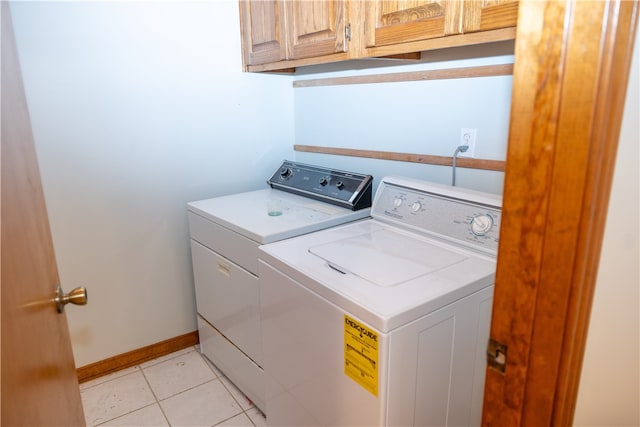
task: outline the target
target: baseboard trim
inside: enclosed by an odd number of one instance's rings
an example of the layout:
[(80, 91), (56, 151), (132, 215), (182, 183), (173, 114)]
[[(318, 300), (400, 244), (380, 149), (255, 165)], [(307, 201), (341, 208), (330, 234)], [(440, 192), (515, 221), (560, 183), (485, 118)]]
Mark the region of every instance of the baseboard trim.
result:
[(77, 368), (77, 374), (79, 382), (81, 383), (148, 361), (197, 344), (199, 343), (198, 331), (194, 331), (125, 353), (84, 366)]

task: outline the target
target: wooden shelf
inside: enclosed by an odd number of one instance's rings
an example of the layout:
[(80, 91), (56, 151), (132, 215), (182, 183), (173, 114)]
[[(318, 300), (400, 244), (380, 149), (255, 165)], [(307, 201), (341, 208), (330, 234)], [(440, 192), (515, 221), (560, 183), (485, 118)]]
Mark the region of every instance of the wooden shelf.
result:
[[(452, 166), (453, 162), (453, 157), (418, 154), (394, 152), (354, 149), (303, 145), (294, 145), (294, 151), (347, 156), (399, 161), (437, 165), (444, 166)], [(505, 172), (505, 161), (473, 158), (458, 157), (456, 161), (456, 166), (462, 168), (467, 168)]]
[(454, 68), (435, 70), (368, 75), (300, 80), (294, 81), (293, 88), (314, 87), (336, 85), (342, 85), (363, 84), (431, 80), (486, 77), (512, 75), (513, 71), (513, 64), (500, 64), (493, 65), (459, 68)]

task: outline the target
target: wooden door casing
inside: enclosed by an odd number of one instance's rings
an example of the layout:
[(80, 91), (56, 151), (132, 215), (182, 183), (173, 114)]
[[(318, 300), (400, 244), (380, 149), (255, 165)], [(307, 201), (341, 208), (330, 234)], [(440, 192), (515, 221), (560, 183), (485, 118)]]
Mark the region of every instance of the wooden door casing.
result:
[(638, 2), (524, 1), (520, 3), (513, 82), (511, 117), (505, 183), (500, 248), (498, 256), (491, 337), (508, 346), (505, 374), (487, 369), (483, 422), (485, 426), (523, 426), (572, 425), (578, 386), (618, 139), (638, 14)]
[(1, 426), (84, 425), (84, 418), (77, 378), (68, 330), (66, 315), (58, 313), (53, 300), (58, 279), (58, 274), (27, 107), (9, 11), (8, 2), (1, 2), (2, 27), (1, 92), (0, 211), (1, 301), (1, 409), (0, 422)]

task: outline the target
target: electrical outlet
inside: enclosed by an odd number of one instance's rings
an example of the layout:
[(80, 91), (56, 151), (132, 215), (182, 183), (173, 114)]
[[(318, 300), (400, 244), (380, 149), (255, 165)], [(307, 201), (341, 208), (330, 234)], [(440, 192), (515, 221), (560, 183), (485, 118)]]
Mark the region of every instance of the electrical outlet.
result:
[(476, 134), (477, 128), (461, 128), (460, 143), (459, 145), (464, 146), (468, 146), (467, 151), (458, 153), (460, 157), (475, 157), (476, 139)]

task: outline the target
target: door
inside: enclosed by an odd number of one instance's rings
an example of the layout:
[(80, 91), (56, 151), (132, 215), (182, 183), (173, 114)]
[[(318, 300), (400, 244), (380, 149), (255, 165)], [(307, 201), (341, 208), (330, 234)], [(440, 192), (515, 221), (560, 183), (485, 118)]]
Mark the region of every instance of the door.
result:
[(463, 8), (463, 17), (462, 32), (465, 33), (477, 31), (484, 31), (496, 29), (516, 26), (517, 22), (518, 4), (518, 0), (485, 0), (481, 1), (475, 0), (465, 0)]
[(288, 59), (297, 59), (315, 57), (348, 51), (348, 45), (345, 37), (346, 13), (346, 2), (342, 0), (307, 0), (286, 2), (287, 14)]
[(399, 43), (424, 40), (461, 33), (460, 22), (462, 2), (455, 0), (403, 0), (391, 1), (377, 0), (365, 2), (366, 17), (365, 21), (366, 47), (377, 47)]
[(284, 8), (283, 0), (243, 0), (239, 2), (242, 29), (243, 55), (245, 66), (276, 62), (286, 59)]
[(1, 283), (1, 413), (0, 424), (7, 427), (20, 425), (29, 426), (57, 425), (76, 426), (85, 424), (65, 314), (59, 314), (53, 301), (58, 280), (57, 270), (22, 80), (7, 2), (1, 2), (1, 53), (1, 98), (0, 205), (1, 225), (0, 229)]

